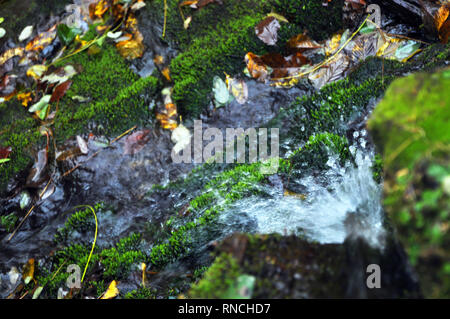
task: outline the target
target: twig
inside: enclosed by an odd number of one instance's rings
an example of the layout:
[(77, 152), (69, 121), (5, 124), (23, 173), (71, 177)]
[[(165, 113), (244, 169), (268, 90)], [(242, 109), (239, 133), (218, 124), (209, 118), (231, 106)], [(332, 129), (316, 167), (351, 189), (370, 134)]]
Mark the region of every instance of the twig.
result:
[[(62, 176), (63, 177), (65, 177), (70, 174), (77, 169), (82, 165), (90, 160), (99, 154), (102, 150), (102, 149), (89, 156), (84, 162), (78, 164), (69, 170), (65, 172)], [(123, 133), (111, 141), (108, 145), (108, 147), (115, 142), (121, 138), (137, 128), (137, 126), (134, 126)]]

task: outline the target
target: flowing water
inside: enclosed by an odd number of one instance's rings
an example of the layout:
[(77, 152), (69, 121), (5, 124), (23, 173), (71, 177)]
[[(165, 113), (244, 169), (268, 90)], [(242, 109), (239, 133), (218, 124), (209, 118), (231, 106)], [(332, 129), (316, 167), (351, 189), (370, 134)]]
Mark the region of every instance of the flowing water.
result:
[[(133, 231), (143, 232), (148, 224), (162, 224), (166, 219), (164, 212), (176, 206), (187, 196), (182, 192), (165, 197), (146, 197), (153, 184), (165, 184), (187, 174), (195, 165), (178, 165), (171, 162), (170, 157), (171, 144), (169, 132), (160, 130), (152, 130), (151, 140), (138, 155), (124, 156), (122, 142), (104, 151), (74, 172), (73, 176), (57, 184), (55, 193), (38, 207), (11, 242), (7, 241), (8, 234), (3, 234), (0, 238), (0, 297), (6, 296), (11, 290), (8, 273), (12, 266), (19, 268), (31, 257), (40, 258), (48, 255), (55, 247), (53, 236), (58, 228), (67, 220), (69, 209), (77, 205), (105, 201), (113, 205), (115, 210), (99, 216), (99, 245), (114, 242)], [(213, 239), (219, 240), (236, 231), (266, 234), (274, 233), (299, 235), (320, 243), (342, 243), (350, 236), (362, 237), (373, 247), (383, 248), (384, 242), (384, 217), (381, 204), (382, 186), (374, 181), (371, 168), (374, 155), (373, 147), (368, 143), (367, 132), (362, 128), (353, 133), (354, 141), (351, 149), (356, 163), (340, 165), (335, 154), (330, 154), (326, 170), (319, 176), (308, 175), (292, 182), (306, 191), (298, 196), (285, 196), (283, 187), (267, 186), (267, 197), (251, 197), (235, 202), (219, 217)], [(266, 123), (275, 116), (280, 108), (290, 104), (295, 98), (308, 92), (295, 88), (288, 90), (279, 90), (252, 80), (246, 80), (249, 87), (249, 100), (244, 107), (234, 102), (204, 120), (207, 127), (257, 127)], [(140, 74), (149, 74), (154, 68), (151, 61), (156, 54), (174, 56), (174, 50), (163, 46), (153, 35), (160, 33), (160, 26), (152, 26), (157, 29), (143, 33), (148, 43), (158, 42), (153, 52), (148, 52), (141, 61), (134, 62), (132, 67)], [(185, 272), (182, 262), (177, 262), (154, 279), (156, 287), (168, 277)], [(1, 200), (3, 212), (9, 213), (18, 209), (19, 196)], [(206, 256), (209, 238), (197, 246), (198, 254)], [(366, 115), (359, 124), (365, 125)], [(66, 141), (74, 146), (75, 141)], [(96, 147), (90, 144), (94, 152)]]

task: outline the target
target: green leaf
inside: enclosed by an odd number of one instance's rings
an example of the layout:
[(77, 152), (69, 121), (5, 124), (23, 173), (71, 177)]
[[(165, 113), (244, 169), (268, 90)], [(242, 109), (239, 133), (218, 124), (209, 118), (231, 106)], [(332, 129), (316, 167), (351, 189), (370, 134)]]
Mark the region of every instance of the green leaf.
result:
[(83, 33), (80, 29), (76, 28), (71, 28), (64, 24), (59, 24), (57, 27), (57, 34), (62, 43), (67, 46), (68, 45), (75, 39), (76, 35)]
[(28, 111), (31, 113), (32, 113), (44, 110), (48, 105), (49, 102), (51, 98), (51, 95), (44, 95), (40, 100), (40, 101), (31, 106)]
[(11, 160), (8, 158), (4, 159), (0, 159), (0, 164), (5, 163)]

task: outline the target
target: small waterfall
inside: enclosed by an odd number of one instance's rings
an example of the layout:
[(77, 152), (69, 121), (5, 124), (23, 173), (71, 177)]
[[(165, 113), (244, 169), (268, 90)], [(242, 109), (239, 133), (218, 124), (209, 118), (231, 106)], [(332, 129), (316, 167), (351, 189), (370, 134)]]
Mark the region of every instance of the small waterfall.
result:
[(356, 165), (349, 163), (343, 167), (339, 165), (336, 156), (330, 156), (327, 164), (329, 169), (322, 174), (320, 183), (313, 176), (307, 176), (295, 182), (307, 188), (307, 193), (297, 196), (283, 196), (280, 191), (270, 190), (272, 198), (247, 198), (236, 203), (221, 217), (228, 221), (237, 220), (236, 216), (228, 216), (226, 214), (246, 216), (255, 223), (257, 233), (268, 234), (272, 233), (304, 235), (308, 239), (322, 243), (341, 243), (349, 236), (364, 237), (371, 246), (383, 247), (383, 213), (381, 203), (382, 188), (374, 181), (371, 168), (373, 156), (369, 155), (363, 144), (358, 147), (350, 147), (355, 159)]

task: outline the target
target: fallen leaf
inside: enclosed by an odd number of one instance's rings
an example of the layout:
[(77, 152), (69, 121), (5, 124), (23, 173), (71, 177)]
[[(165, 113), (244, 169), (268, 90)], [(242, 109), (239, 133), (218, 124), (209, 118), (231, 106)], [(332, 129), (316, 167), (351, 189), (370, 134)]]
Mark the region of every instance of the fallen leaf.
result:
[(292, 49), (297, 50), (300, 52), (304, 52), (305, 50), (321, 48), (322, 46), (318, 43), (316, 41), (312, 40), (304, 33), (293, 37), (292, 38), (288, 40), (287, 46)]
[(233, 100), (233, 96), (230, 93), (226, 84), (220, 77), (216, 76), (213, 79), (213, 86), (212, 90), (214, 97), (215, 105), (217, 108), (227, 104), (231, 102)]
[(171, 80), (170, 73), (170, 69), (167, 67), (165, 68), (161, 71), (162, 75), (166, 78), (166, 80), (170, 82)]
[(51, 95), (44, 95), (40, 100), (40, 101), (31, 106), (28, 110), (31, 113), (37, 113), (37, 114), (41, 119), (41, 120), (45, 119), (45, 113), (47, 112), (49, 103), (51, 98)]
[(44, 171), (46, 167), (48, 160), (48, 153), (46, 149), (47, 148), (44, 148), (37, 153), (36, 159), (34, 164), (30, 171), (30, 172), (27, 178), (27, 185), (34, 185), (40, 182), (43, 176)]
[(26, 51), (41, 51), (47, 46), (51, 44), (56, 37), (56, 25), (55, 25), (46, 31), (41, 33), (34, 38), (28, 43), (27, 44), (25, 48)]
[(81, 136), (77, 135), (76, 140), (77, 138), (77, 143), (82, 154), (87, 154), (89, 153), (89, 149), (87, 143)]
[(27, 263), (24, 267), (23, 272), (24, 283), (27, 284), (34, 278), (35, 266), (35, 262), (34, 258), (30, 258)]
[(450, 18), (449, 20), (450, 13), (450, 2), (447, 2), (440, 7), (434, 18), (436, 28), (438, 32), (439, 37), (442, 43), (447, 43), (450, 33)]
[(26, 107), (31, 100), (32, 102), (31, 92), (25, 92), (17, 94), (17, 98), (21, 103), (22, 105)]
[(119, 296), (119, 291), (117, 287), (117, 283), (114, 279), (110, 284), (107, 290), (100, 299), (110, 299), (115, 298), (118, 294)]
[(248, 89), (247, 85), (244, 80), (232, 78), (227, 75), (226, 81), (228, 89), (233, 95), (236, 100), (240, 105), (245, 104), (248, 98)]
[(273, 17), (277, 19), (278, 21), (288, 23), (290, 22), (283, 16), (279, 14), (272, 12), (268, 14), (267, 17)]
[(20, 198), (20, 204), (19, 202), (20, 207), (22, 210), (28, 206), (31, 202), (31, 198), (28, 192), (25, 191), (21, 193)]
[(275, 45), (277, 41), (278, 37), (278, 31), (281, 26), (277, 19), (272, 16), (270, 16), (265, 19), (258, 24), (255, 28), (255, 32), (259, 39), (268, 45)]
[(120, 37), (122, 35), (122, 31), (119, 31), (115, 32), (108, 32), (107, 35), (108, 38), (116, 39)]
[(137, 2), (131, 6), (131, 10), (136, 11), (146, 6), (145, 2), (143, 1), (139, 1)]
[(181, 150), (185, 149), (188, 145), (190, 145), (191, 138), (191, 134), (189, 130), (182, 124), (179, 125), (179, 126), (172, 131), (171, 139), (172, 141), (175, 145), (173, 148), (173, 153), (174, 151), (177, 155)]
[(67, 81), (62, 83), (56, 86), (54, 89), (49, 102), (51, 102), (50, 103), (59, 101), (65, 94), (66, 92), (70, 87), (72, 83), (73, 82), (69, 80)]
[(32, 299), (37, 299), (43, 290), (44, 287), (40, 286), (36, 288), (33, 294)]
[(251, 52), (250, 52), (245, 55), (245, 60), (247, 67), (247, 69), (249, 73), (253, 78), (258, 80), (264, 82), (266, 81), (269, 75), (269, 72), (266, 66), (259, 56), (256, 55)]
[(144, 46), (142, 42), (141, 36), (135, 39), (127, 40), (119, 42), (115, 45), (121, 55), (125, 58), (129, 60), (130, 60), (142, 57), (144, 50)]
[(6, 33), (6, 30), (4, 28), (0, 28), (0, 38), (4, 37)]
[(150, 130), (146, 130), (138, 131), (133, 133), (130, 135), (125, 139), (124, 148), (124, 154), (127, 155), (132, 155), (137, 153), (143, 149), (150, 139)]
[(21, 42), (29, 38), (31, 35), (33, 31), (33, 26), (31, 25), (26, 27), (25, 27), (20, 34), (18, 38), (19, 42)]
[(0, 147), (0, 159), (5, 159), (9, 157), (9, 155), (12, 151), (12, 147), (10, 146), (8, 147)]
[(192, 20), (192, 16), (190, 16), (186, 18), (183, 23), (184, 29), (188, 29), (189, 26)]
[(40, 64), (42, 65), (34, 65), (27, 70), (26, 75), (35, 78), (33, 79), (38, 79), (42, 77), (42, 76), (47, 70), (47, 66)]

